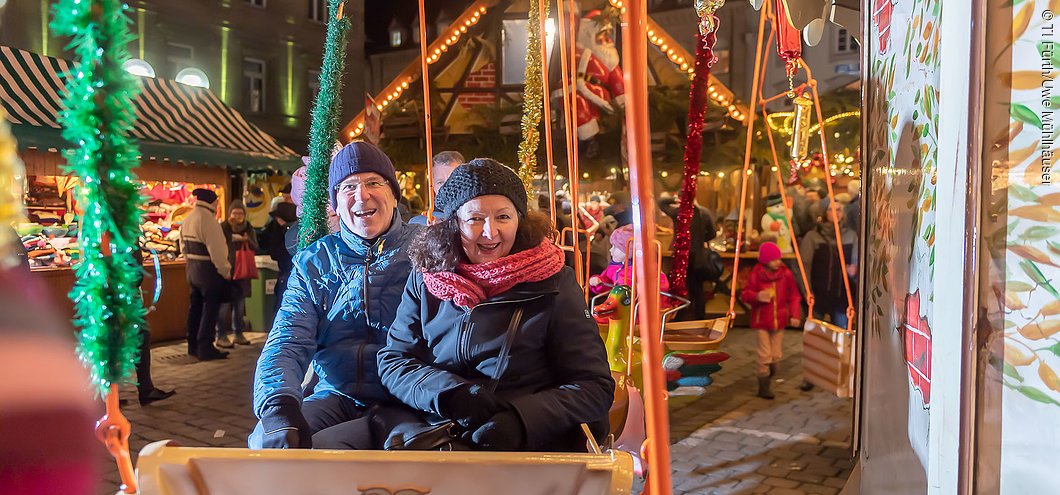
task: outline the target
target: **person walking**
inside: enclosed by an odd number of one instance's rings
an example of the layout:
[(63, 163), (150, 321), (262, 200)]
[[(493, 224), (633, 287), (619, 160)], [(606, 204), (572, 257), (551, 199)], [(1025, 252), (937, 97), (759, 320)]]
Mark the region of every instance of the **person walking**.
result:
[[(226, 302), (222, 304), (215, 346), (223, 348), (232, 348), (234, 344), (243, 345), (251, 344), (244, 336), (245, 324), (245, 299), (250, 296), (251, 284), (250, 278), (235, 280), (236, 252), (249, 249), (253, 253), (259, 249), (256, 231), (246, 219), (246, 210), (243, 202), (235, 199), (229, 204), (228, 219), (221, 224), (228, 248), (228, 255), (229, 263), (232, 267), (231, 296), (231, 302)], [(227, 335), (232, 331), (232, 339)]]
[[(412, 266), (405, 248), (419, 229), (402, 223), (397, 210), (398, 184), (392, 162), (382, 150), (366, 142), (353, 142), (345, 146), (333, 157), (328, 175), (330, 199), (340, 220), (340, 230), (315, 241), (297, 253), (279, 311), (257, 363), (254, 379), (253, 408), (259, 421), (247, 442), (251, 448), (312, 448), (312, 435), (327, 427), (362, 416), (373, 403), (390, 398), (378, 377), (375, 356), (386, 340)], [(318, 381), (308, 391), (301, 386), (310, 366)]]
[(231, 266), (228, 254), (228, 244), (221, 226), (216, 219), (218, 196), (213, 190), (198, 188), (191, 193), (196, 199), (195, 206), (185, 219), (180, 230), (180, 248), (186, 259), (187, 280), (191, 289), (187, 326), (188, 354), (201, 360), (210, 360), (226, 358), (228, 354), (215, 348), (213, 342), (221, 304), (231, 298)]
[(772, 400), (774, 396), (770, 389), (772, 377), (777, 373), (782, 354), (783, 331), (788, 326), (798, 326), (801, 319), (801, 297), (796, 287), (793, 273), (783, 264), (781, 251), (775, 243), (765, 242), (759, 248), (758, 264), (754, 266), (741, 294), (742, 300), (751, 306), (751, 327), (757, 335), (757, 361), (758, 397)]

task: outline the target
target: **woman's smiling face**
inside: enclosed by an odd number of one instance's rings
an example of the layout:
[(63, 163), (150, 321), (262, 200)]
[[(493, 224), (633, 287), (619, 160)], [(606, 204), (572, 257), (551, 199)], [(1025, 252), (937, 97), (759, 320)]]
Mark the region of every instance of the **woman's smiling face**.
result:
[(469, 261), (473, 264), (483, 263), (495, 260), (510, 254), (514, 243), (519, 222), (518, 212), (511, 200), (502, 195), (484, 195), (472, 199), (461, 206), (457, 213), (460, 229), (461, 245)]

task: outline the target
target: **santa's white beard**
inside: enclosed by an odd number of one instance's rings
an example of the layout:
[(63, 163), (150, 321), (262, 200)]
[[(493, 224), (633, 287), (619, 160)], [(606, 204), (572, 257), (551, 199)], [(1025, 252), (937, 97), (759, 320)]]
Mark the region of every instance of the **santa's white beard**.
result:
[(610, 71), (614, 70), (619, 65), (621, 58), (617, 48), (613, 45), (594, 45), (592, 49), (593, 55)]

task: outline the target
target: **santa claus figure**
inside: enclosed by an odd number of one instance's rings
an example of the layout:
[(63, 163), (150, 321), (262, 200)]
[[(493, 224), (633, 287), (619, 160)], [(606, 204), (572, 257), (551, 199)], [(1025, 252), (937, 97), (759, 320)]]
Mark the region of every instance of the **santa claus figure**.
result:
[(598, 119), (602, 112), (612, 113), (616, 106), (620, 108), (624, 107), (624, 91), (623, 74), (620, 64), (620, 55), (614, 43), (614, 27), (610, 20), (599, 10), (592, 10), (582, 17), (578, 27), (577, 52), (576, 98), (578, 138), (583, 141), (589, 140), (600, 132)]

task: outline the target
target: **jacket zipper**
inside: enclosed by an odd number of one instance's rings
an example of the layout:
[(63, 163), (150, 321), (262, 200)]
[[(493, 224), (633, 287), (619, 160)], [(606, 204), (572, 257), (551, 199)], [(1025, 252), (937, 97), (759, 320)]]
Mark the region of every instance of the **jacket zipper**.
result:
[(774, 294), (773, 301), (773, 309), (774, 329), (783, 329), (779, 327), (778, 304), (778, 298), (777, 291), (776, 282), (772, 282), (772, 286)]
[(459, 361), (463, 363), (468, 371), (471, 372), (470, 353), (470, 319), (474, 310), (484, 306), (515, 303), (524, 303), (541, 298), (544, 295), (539, 295), (532, 297), (518, 300), (502, 301), (485, 302), (468, 309), (463, 316), (460, 328), (460, 338), (458, 342), (457, 356)]
[(358, 345), (357, 358), (357, 377), (356, 395), (359, 397), (363, 388), (364, 380), (364, 349), (367, 344), (362, 343)]

